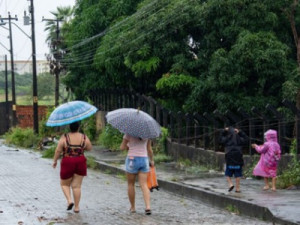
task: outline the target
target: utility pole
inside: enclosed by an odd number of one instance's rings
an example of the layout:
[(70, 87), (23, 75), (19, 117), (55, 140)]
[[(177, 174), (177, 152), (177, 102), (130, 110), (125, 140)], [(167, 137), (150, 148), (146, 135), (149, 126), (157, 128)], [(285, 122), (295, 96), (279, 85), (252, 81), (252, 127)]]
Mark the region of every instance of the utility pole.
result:
[[(35, 30), (34, 13), (34, 9), (33, 0), (29, 0), (31, 4), (29, 13), (31, 14), (31, 29), (32, 33), (31, 37), (32, 45), (32, 53), (33, 79), (33, 125), (35, 133), (38, 134), (39, 125), (37, 124), (39, 123), (38, 118), (38, 101), (37, 84), (37, 80), (36, 61), (36, 55), (35, 36)], [(24, 25), (29, 25), (29, 19), (26, 15), (26, 12), (24, 12)]]
[[(55, 53), (54, 52), (55, 63), (55, 67), (53, 71), (54, 71), (55, 77), (55, 106), (58, 106), (59, 104), (59, 83), (60, 65), (60, 53), (58, 52), (59, 38), (59, 31), (60, 33), (59, 26), (59, 22), (63, 20), (61, 18), (53, 19), (47, 19), (43, 18), (42, 21), (55, 21), (56, 23), (56, 40), (54, 44), (53, 45)], [(51, 64), (51, 62), (49, 63)], [(49, 66), (51, 67), (51, 65)]]
[(6, 131), (10, 130), (9, 129), (9, 114), (8, 99), (8, 75), (7, 60), (7, 55), (5, 55), (5, 93), (6, 109), (6, 116), (5, 114), (6, 122)]
[(17, 16), (14, 18), (11, 17), (10, 13), (8, 13), (8, 18), (1, 18), (2, 22), (4, 20), (8, 20), (9, 24), (9, 29), (10, 47), (11, 62), (11, 66), (12, 84), (12, 125), (14, 128), (17, 124), (16, 109), (16, 102), (15, 87), (15, 83), (14, 66), (13, 48), (12, 37), (11, 20), (18, 20)]

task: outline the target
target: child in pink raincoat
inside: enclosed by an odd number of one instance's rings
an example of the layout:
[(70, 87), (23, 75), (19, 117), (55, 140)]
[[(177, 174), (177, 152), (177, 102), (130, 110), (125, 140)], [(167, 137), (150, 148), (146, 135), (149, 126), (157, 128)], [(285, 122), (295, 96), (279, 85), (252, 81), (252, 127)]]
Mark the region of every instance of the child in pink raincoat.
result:
[(259, 146), (260, 145), (252, 144), (252, 146), (257, 152), (261, 154), (260, 160), (256, 166), (253, 171), (253, 175), (258, 176), (264, 177), (265, 185), (263, 189), (264, 190), (268, 190), (269, 188), (269, 182), (268, 178), (272, 178), (272, 190), (276, 192), (276, 186), (277, 166), (278, 162), (281, 156), (281, 150), (277, 140), (277, 131), (275, 130), (271, 130), (271, 129), (264, 133), (265, 140), (264, 144)]

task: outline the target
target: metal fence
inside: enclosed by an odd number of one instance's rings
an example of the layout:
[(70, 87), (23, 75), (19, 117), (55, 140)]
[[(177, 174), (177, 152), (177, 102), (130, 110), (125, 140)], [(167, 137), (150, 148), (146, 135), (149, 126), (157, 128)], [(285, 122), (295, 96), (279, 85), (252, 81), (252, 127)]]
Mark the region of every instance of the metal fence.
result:
[(291, 102), (287, 100), (283, 100), (281, 109), (286, 112), (283, 113), (270, 104), (266, 105), (265, 109), (252, 108), (251, 112), (247, 112), (241, 108), (236, 112), (227, 111), (224, 115), (216, 110), (213, 112), (206, 112), (202, 114), (197, 113), (189, 114), (191, 113), (174, 112), (167, 109), (160, 105), (156, 100), (151, 97), (123, 90), (108, 90), (103, 89), (99, 90), (90, 90), (90, 98), (99, 109), (105, 111), (109, 111), (120, 108), (139, 108), (148, 113), (162, 126), (168, 129), (171, 140), (178, 143), (183, 144), (197, 148), (207, 149), (217, 151), (223, 151), (223, 147), (219, 145), (218, 139), (221, 131), (224, 127), (233, 126), (243, 130), (249, 137), (249, 143), (244, 150), (244, 154), (254, 154), (254, 150), (251, 147), (250, 143), (255, 143), (259, 144), (263, 143), (264, 133), (269, 129), (275, 129), (278, 133), (278, 140), (282, 149), (282, 154), (289, 153), (292, 145), (296, 148), (297, 154), (300, 154), (299, 146), (300, 142), (300, 125), (299, 121), (300, 115), (300, 110)]

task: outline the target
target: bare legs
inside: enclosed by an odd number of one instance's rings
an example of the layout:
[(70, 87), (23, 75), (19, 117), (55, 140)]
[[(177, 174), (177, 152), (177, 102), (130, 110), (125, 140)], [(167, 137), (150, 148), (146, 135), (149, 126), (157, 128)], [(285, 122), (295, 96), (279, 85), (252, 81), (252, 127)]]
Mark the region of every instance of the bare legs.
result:
[[(147, 185), (147, 173), (145, 173), (139, 172), (138, 175), (139, 182), (141, 189), (143, 193), (144, 200), (146, 208), (146, 209), (150, 209), (150, 192)], [(136, 174), (133, 174), (127, 173), (128, 187), (128, 195), (131, 207), (130, 209), (132, 212), (135, 211), (135, 188)]]
[(71, 178), (63, 180), (61, 180), (61, 185), (62, 189), (67, 201), (68, 205), (73, 202), (72, 201), (71, 192), (71, 187), (73, 194), (74, 202), (75, 208), (74, 206), (74, 211), (79, 212), (79, 204), (81, 196), (81, 186), (83, 178), (84, 177), (76, 174)]
[[(269, 178), (265, 177), (264, 178), (265, 185), (263, 189), (264, 190), (268, 190), (269, 188)], [(272, 180), (272, 191), (276, 191), (276, 177), (273, 177)]]
[(139, 183), (142, 190), (145, 204), (146, 208), (146, 210), (150, 209), (150, 192), (148, 188), (147, 182), (147, 178), (148, 174), (146, 173), (139, 173), (138, 175), (139, 179)]
[[(229, 190), (227, 191), (232, 191), (234, 187), (234, 185), (233, 185), (231, 177), (227, 176), (226, 177), (229, 187)], [(235, 179), (236, 181), (236, 192), (240, 192), (240, 177), (236, 177)]]
[(135, 212), (135, 186), (136, 174), (133, 174), (127, 173), (128, 189), (128, 195), (131, 207), (130, 210), (131, 212)]
[(236, 180), (236, 192), (240, 192), (240, 177), (237, 177)]

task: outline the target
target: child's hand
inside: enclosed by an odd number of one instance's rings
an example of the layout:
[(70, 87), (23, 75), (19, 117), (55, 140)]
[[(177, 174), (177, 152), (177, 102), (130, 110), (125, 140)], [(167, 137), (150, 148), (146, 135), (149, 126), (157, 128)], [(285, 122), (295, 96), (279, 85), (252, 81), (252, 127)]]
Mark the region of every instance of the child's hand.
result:
[(255, 144), (251, 144), (252, 149), (253, 148), (256, 148), (258, 146)]

